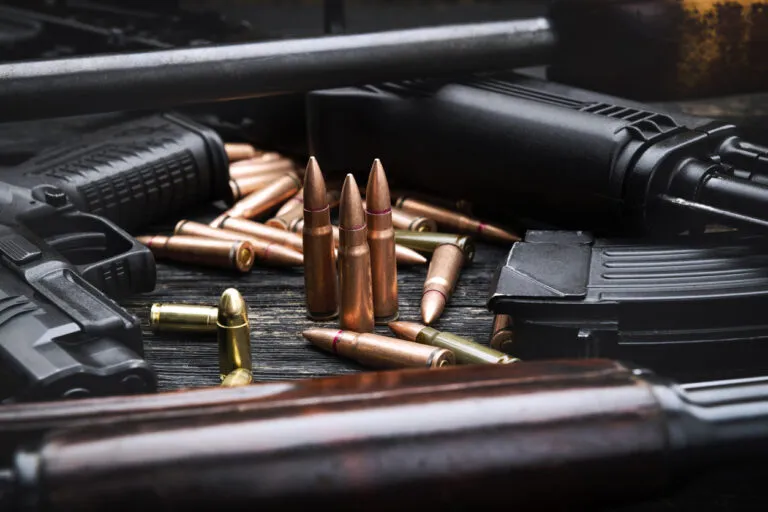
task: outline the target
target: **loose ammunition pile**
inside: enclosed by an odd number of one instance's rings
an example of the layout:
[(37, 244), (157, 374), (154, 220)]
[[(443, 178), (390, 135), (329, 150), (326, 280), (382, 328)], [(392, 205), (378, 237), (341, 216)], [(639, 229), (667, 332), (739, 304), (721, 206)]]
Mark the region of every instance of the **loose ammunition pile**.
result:
[[(312, 156), (303, 172), (289, 159), (277, 153), (258, 150), (247, 144), (226, 144), (226, 150), (230, 159), (230, 187), (237, 202), (208, 224), (182, 219), (176, 224), (172, 234), (137, 237), (160, 259), (216, 267), (247, 273), (255, 265), (304, 268), (306, 317), (315, 322), (329, 322), (338, 318), (338, 328), (316, 327), (305, 330), (302, 335), (316, 347), (374, 368), (441, 367), (456, 364), (508, 364), (519, 360), (499, 351), (512, 341), (509, 317), (495, 318), (491, 348), (429, 326), (437, 321), (450, 300), (463, 267), (472, 263), (476, 252), (472, 236), (489, 242), (510, 243), (519, 239), (514, 234), (470, 217), (465, 203), (438, 205), (404, 195), (393, 202), (383, 163), (377, 159), (372, 164), (363, 197), (352, 173), (347, 175), (340, 186), (327, 186), (318, 161)], [(219, 350), (219, 371), (223, 387), (241, 386), (253, 382), (248, 309), (241, 294), (231, 287), (221, 295), (218, 306), (191, 304), (154, 304), (150, 311), (150, 325), (155, 332), (216, 332)], [(421, 324), (400, 320), (397, 266), (426, 264), (430, 258), (421, 298)], [(396, 338), (372, 333), (376, 325), (388, 325)], [(338, 206), (338, 225), (332, 224), (332, 210)]]

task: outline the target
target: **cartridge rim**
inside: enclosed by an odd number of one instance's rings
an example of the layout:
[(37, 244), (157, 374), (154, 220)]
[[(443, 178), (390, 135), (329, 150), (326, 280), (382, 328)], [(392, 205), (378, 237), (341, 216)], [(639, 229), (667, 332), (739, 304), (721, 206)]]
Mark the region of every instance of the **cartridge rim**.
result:
[(161, 303), (155, 303), (151, 305), (150, 312), (149, 322), (151, 330), (156, 330), (160, 323), (160, 314), (161, 316), (160, 310), (162, 306)]
[(232, 250), (232, 260), (239, 271), (246, 272), (250, 270), (255, 260), (255, 251), (253, 246), (247, 241), (233, 243)]

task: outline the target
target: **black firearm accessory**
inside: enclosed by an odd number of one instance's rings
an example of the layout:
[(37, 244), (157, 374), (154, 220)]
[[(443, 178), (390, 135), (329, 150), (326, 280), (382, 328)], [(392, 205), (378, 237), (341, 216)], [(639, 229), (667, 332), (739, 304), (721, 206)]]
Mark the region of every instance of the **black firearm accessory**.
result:
[(602, 230), (678, 232), (699, 228), (711, 222), (768, 229), (768, 148), (741, 139), (736, 126), (704, 118), (667, 114), (645, 105), (512, 73), (443, 84), (423, 81), (312, 92), (308, 98), (309, 139), (312, 151), (327, 172), (365, 171), (373, 158), (380, 158), (398, 185), (452, 195), (458, 190), (482, 210), (507, 211), (563, 228)]
[(586, 232), (529, 230), (523, 241), (516, 243), (494, 277), (488, 304), (493, 313), (511, 315), (514, 327), (514, 340), (504, 348), (524, 360), (557, 357), (605, 357), (631, 361), (678, 380), (689, 381), (764, 375), (768, 369), (768, 325), (764, 313), (768, 307), (768, 238), (727, 233), (710, 233), (697, 237), (678, 237), (670, 241), (614, 240), (596, 239)]
[(155, 262), (150, 252), (125, 232), (198, 203), (218, 199), (232, 200), (227, 194), (228, 171), (223, 144), (215, 133), (180, 116), (164, 114), (129, 121), (44, 151), (18, 167), (0, 172), (0, 385), (0, 399), (7, 402), (154, 391), (155, 374), (144, 360), (139, 321), (112, 300), (133, 293), (153, 290), (155, 283)]

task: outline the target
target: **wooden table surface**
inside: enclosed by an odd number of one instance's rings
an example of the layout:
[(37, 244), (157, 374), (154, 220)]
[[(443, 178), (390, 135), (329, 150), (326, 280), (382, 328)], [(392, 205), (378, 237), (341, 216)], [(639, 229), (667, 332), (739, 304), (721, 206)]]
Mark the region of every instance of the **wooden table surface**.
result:
[[(219, 385), (216, 335), (155, 334), (150, 331), (148, 321), (150, 306), (156, 302), (167, 302), (216, 305), (221, 292), (228, 287), (236, 287), (248, 303), (251, 332), (254, 378), (258, 382), (336, 375), (366, 370), (355, 363), (316, 349), (303, 339), (301, 331), (311, 326), (338, 327), (336, 322), (314, 323), (305, 317), (302, 268), (284, 269), (255, 266), (251, 273), (242, 275), (231, 272), (181, 264), (158, 262), (156, 288), (154, 292), (136, 296), (120, 302), (141, 320), (145, 338), (145, 357), (157, 370), (160, 391)], [(668, 495), (652, 500), (611, 509), (612, 512), (633, 512), (707, 510), (720, 511), (764, 509), (768, 506), (768, 492), (763, 483), (764, 471), (760, 468), (729, 469), (696, 478)], [(506, 255), (508, 248), (479, 243), (474, 263), (464, 269), (451, 301), (435, 327), (486, 343), (490, 334), (493, 315), (484, 307), (493, 273)], [(401, 319), (419, 321), (420, 298), (427, 267), (402, 267), (398, 268), (399, 296)], [(190, 218), (204, 222), (211, 220), (216, 212), (207, 210)], [(172, 223), (149, 231), (160, 232), (171, 230)], [(376, 333), (388, 335), (387, 327), (376, 327)]]

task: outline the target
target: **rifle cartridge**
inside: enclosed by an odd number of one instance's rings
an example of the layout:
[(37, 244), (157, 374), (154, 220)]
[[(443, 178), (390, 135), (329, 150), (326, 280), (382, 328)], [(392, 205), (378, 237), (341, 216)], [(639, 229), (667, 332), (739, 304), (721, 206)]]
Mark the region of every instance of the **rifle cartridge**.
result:
[(218, 307), (184, 304), (170, 304), (156, 303), (151, 306), (149, 319), (150, 327), (153, 332), (215, 332), (217, 328)]
[(234, 178), (230, 180), (230, 187), (233, 197), (236, 201), (264, 188), (273, 183), (279, 178), (293, 172), (294, 171), (280, 171), (239, 178)]
[(192, 221), (182, 220), (175, 226), (174, 234), (218, 240), (244, 240), (250, 243), (254, 251), (254, 259), (265, 264), (280, 266), (299, 266), (303, 264), (303, 253), (273, 241), (261, 239), (250, 235), (212, 227), (208, 225)]
[(389, 192), (389, 187), (383, 167), (379, 159), (375, 159), (370, 172), (367, 184), (365, 208), (367, 230), (367, 238), (370, 251), (374, 316), (376, 324), (385, 324), (398, 318), (398, 294), (396, 253), (391, 204)]
[(330, 215), (330, 206), (327, 201), (326, 186), (319, 166), (315, 158), (311, 157), (308, 162), (304, 180), (303, 217), (300, 222), (304, 251), (304, 274), (307, 315), (311, 320), (329, 320), (338, 316), (338, 278), (336, 262), (336, 253)]
[(230, 165), (229, 170), (230, 179), (243, 179), (258, 176), (280, 173), (285, 173), (295, 170), (295, 166), (294, 162), (279, 155), (274, 158), (259, 158), (241, 161)]
[(400, 197), (394, 205), (409, 213), (430, 218), (436, 221), (438, 225), (464, 233), (474, 234), (488, 241), (506, 243), (513, 243), (519, 240), (518, 236), (499, 227), (487, 224), (463, 214), (432, 205), (428, 203), (405, 197)]
[(253, 382), (252, 372), (244, 368), (237, 368), (230, 373), (221, 381), (221, 387), (237, 387), (249, 385)]
[(245, 143), (225, 143), (224, 146), (225, 151), (230, 162), (232, 162), (257, 157), (261, 152), (255, 149), (251, 144)]
[(453, 244), (460, 248), (464, 254), (465, 263), (473, 262), (475, 254), (475, 247), (473, 239), (467, 236), (447, 233), (429, 232), (418, 232), (402, 230), (395, 230), (395, 238), (398, 243), (408, 248), (422, 252), (433, 253), (440, 245), (447, 244)]
[(236, 202), (226, 213), (232, 217), (249, 218), (253, 218), (263, 214), (290, 197), (300, 188), (301, 184), (297, 174), (293, 172), (289, 172), (274, 181), (265, 187), (252, 193)]
[(303, 253), (303, 244), (302, 237), (291, 231), (287, 231), (271, 227), (264, 224), (240, 218), (235, 218), (223, 215), (213, 221), (210, 226), (218, 229), (242, 234), (280, 244)]
[(477, 343), (472, 340), (425, 326), (412, 322), (392, 322), (388, 325), (394, 333), (403, 338), (414, 342), (450, 350), (455, 356), (457, 364), (507, 364), (519, 362), (519, 359), (513, 358), (501, 352)]
[(512, 317), (505, 314), (496, 314), (494, 318), (490, 343), (491, 348), (504, 352), (506, 351), (514, 340), (514, 335)]
[(177, 235), (171, 236), (154, 235), (135, 237), (139, 242), (147, 246), (158, 259), (166, 259), (181, 262), (237, 270), (241, 272), (249, 272), (255, 260), (256, 250), (249, 241), (243, 240), (234, 241), (218, 240), (197, 237)]
[(304, 209), (303, 204), (293, 204), (295, 205), (280, 215), (277, 215), (267, 220), (265, 224), (273, 228), (291, 231), (301, 219), (303, 221)]
[(220, 377), (222, 381), (236, 369), (245, 369), (250, 373), (252, 369), (250, 338), (250, 328), (246, 303), (239, 291), (233, 288), (229, 288), (222, 293), (219, 303), (217, 321), (217, 336), (219, 355), (219, 363)]
[(335, 329), (319, 328), (313, 328), (303, 332), (303, 336), (314, 345), (324, 350), (340, 356), (352, 359), (366, 366), (374, 368), (436, 368), (453, 365), (455, 361), (453, 352), (445, 349), (425, 346), (425, 345), (369, 333), (360, 333)]
[(342, 190), (340, 210), (338, 265), (340, 296), (340, 328), (360, 332), (371, 332), (374, 327), (374, 320), (371, 263), (370, 251), (367, 240), (366, 214), (363, 208), (359, 189), (352, 174), (347, 174)]
[(412, 231), (417, 232), (433, 232), (437, 231), (437, 225), (435, 221), (426, 217), (414, 215), (396, 207), (392, 207), (392, 219), (395, 229)]
[(421, 313), (423, 321), (429, 325), (438, 319), (442, 313), (456, 286), (465, 259), (463, 251), (457, 246), (453, 244), (442, 244), (435, 249), (428, 268), (426, 279), (424, 283), (421, 305)]

